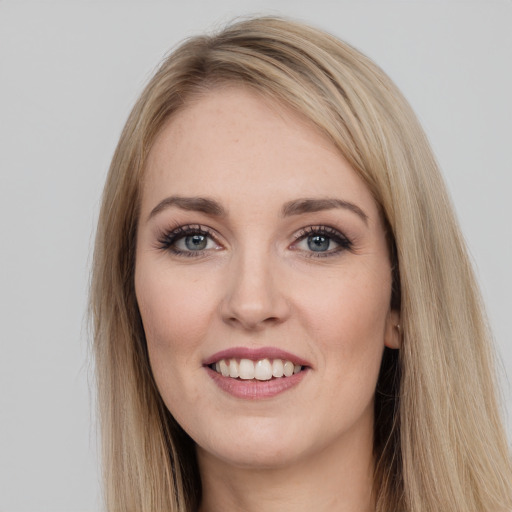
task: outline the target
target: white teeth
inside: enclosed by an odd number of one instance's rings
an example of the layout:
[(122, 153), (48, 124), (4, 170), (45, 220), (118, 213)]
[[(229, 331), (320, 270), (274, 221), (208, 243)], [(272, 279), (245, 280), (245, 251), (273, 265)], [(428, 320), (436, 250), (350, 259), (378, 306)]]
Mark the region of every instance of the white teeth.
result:
[(241, 359), (239, 366), (239, 377), (244, 380), (251, 380), (255, 378), (255, 369), (253, 361), (246, 359)]
[(287, 360), (275, 359), (271, 361), (268, 359), (262, 359), (257, 361), (253, 361), (249, 359), (241, 359), (238, 363), (237, 359), (222, 359), (214, 364), (212, 368), (218, 373), (225, 377), (238, 378), (245, 380), (251, 380), (255, 379), (261, 381), (266, 381), (273, 378), (289, 377), (299, 372), (303, 369), (301, 365), (294, 365), (292, 361)]
[(219, 362), (220, 372), (224, 377), (228, 377), (230, 373), (229, 368), (225, 360), (223, 359)]
[(255, 365), (255, 378), (261, 381), (270, 380), (272, 377), (272, 366), (268, 358), (263, 360), (259, 360)]
[(287, 377), (293, 375), (294, 369), (294, 364), (290, 361), (285, 361), (284, 366), (284, 375)]
[(229, 376), (233, 378), (238, 378), (239, 376), (239, 366), (236, 360), (230, 360), (229, 363)]
[(283, 377), (284, 373), (283, 364), (282, 360), (278, 359), (273, 360), (272, 369), (272, 375), (277, 378)]

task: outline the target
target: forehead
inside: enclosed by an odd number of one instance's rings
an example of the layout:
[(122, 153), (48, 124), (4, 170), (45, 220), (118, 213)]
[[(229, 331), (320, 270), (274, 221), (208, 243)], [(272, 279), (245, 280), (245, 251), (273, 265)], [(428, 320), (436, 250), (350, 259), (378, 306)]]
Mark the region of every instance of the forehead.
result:
[(193, 99), (189, 104), (170, 119), (159, 134), (149, 155), (145, 175), (143, 196), (154, 196), (154, 200), (166, 194), (201, 195), (215, 196), (221, 200), (264, 198), (281, 202), (307, 196), (323, 197), (335, 195), (342, 196), (349, 194), (351, 199), (376, 207), (369, 189), (333, 144), (310, 122), (286, 107), (247, 88), (233, 86), (216, 89)]

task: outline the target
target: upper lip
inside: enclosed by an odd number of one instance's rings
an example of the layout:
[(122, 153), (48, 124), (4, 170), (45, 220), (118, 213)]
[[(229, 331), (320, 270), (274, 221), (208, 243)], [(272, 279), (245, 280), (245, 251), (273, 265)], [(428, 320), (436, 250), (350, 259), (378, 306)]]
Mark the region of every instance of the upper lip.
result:
[(275, 359), (288, 360), (297, 365), (311, 367), (310, 363), (294, 354), (275, 347), (261, 347), (257, 348), (239, 347), (233, 347), (215, 353), (204, 360), (203, 365), (206, 366), (216, 363), (223, 359), (249, 359), (255, 361), (266, 359)]

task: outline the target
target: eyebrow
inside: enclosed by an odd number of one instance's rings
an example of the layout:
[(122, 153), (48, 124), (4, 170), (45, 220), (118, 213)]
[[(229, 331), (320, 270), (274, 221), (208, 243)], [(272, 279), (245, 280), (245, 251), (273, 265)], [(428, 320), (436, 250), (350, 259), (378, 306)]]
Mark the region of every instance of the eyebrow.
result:
[[(353, 203), (343, 200), (335, 198), (302, 198), (285, 203), (282, 209), (282, 215), (285, 217), (339, 208), (348, 210), (354, 213), (362, 219), (368, 225), (368, 217), (360, 207)], [(189, 211), (195, 211), (218, 217), (224, 217), (228, 214), (221, 204), (212, 199), (203, 197), (193, 197), (171, 196), (164, 199), (157, 204), (150, 213), (148, 217), (148, 221), (162, 211), (172, 206)]]
[(155, 206), (148, 216), (148, 221), (162, 211), (172, 206), (175, 206), (181, 209), (189, 211), (195, 211), (218, 217), (226, 216), (226, 211), (218, 202), (212, 199), (201, 197), (193, 197), (171, 196), (164, 199)]
[(368, 222), (368, 216), (360, 207), (353, 203), (335, 198), (327, 198), (321, 199), (311, 198), (305, 198), (288, 202), (283, 206), (282, 215), (286, 217), (295, 215), (339, 208), (348, 210), (354, 213), (362, 219), (366, 225)]

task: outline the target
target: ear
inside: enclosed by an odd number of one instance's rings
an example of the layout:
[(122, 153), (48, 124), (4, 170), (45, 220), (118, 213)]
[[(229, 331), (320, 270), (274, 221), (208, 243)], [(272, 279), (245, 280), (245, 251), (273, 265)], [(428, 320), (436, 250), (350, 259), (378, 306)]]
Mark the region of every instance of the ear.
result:
[(389, 310), (388, 316), (386, 320), (386, 324), (384, 342), (385, 346), (391, 349), (399, 349), (401, 345), (401, 337), (400, 316), (399, 312), (395, 310)]

